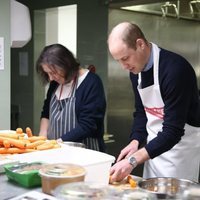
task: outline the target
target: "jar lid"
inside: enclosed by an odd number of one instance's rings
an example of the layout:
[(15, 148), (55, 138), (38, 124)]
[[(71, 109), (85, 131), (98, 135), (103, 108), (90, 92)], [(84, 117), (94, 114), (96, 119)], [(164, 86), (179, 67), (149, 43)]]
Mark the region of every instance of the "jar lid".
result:
[(103, 200), (111, 199), (114, 200), (121, 200), (121, 191), (118, 190), (112, 187), (110, 187), (107, 185), (103, 185), (95, 183), (83, 182), (78, 182), (76, 183), (70, 183), (58, 186), (53, 192), (53, 194), (56, 198), (60, 199), (71, 200), (75, 199), (76, 200), (88, 199)]
[(48, 177), (63, 178), (67, 178), (65, 177), (71, 178), (78, 177), (76, 176), (81, 176), (86, 174), (86, 171), (84, 167), (78, 165), (72, 164), (58, 163), (56, 164), (50, 164), (46, 165), (39, 170), (39, 174), (42, 176)]

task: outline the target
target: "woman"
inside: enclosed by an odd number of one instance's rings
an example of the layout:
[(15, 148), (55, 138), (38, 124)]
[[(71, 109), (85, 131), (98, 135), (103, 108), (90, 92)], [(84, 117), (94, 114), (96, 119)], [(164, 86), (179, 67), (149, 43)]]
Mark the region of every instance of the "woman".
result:
[(60, 138), (64, 141), (83, 142), (87, 148), (99, 151), (105, 151), (103, 136), (104, 130), (104, 118), (106, 106), (105, 96), (102, 81), (97, 75), (84, 68), (82, 68), (73, 55), (67, 48), (60, 44), (52, 44), (44, 48), (39, 57), (36, 64), (36, 68), (39, 75), (41, 76), (43, 83), (50, 83), (46, 98), (44, 102), (41, 118), (40, 130), (39, 135), (47, 136), (50, 139), (58, 139)]

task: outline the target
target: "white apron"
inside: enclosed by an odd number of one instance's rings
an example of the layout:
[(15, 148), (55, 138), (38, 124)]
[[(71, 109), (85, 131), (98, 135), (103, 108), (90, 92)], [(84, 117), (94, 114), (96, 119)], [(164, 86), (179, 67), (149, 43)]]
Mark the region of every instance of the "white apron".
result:
[[(172, 149), (166, 152), (155, 158), (145, 162), (144, 167), (143, 178), (162, 177), (173, 177), (186, 179), (196, 181), (198, 181), (199, 168), (200, 158), (200, 128), (193, 127), (186, 124), (185, 127), (185, 134), (179, 143), (175, 145)], [(156, 45), (152, 43), (153, 56), (154, 64), (154, 85), (141, 89), (141, 73), (139, 74), (138, 85), (138, 90), (146, 113), (147, 119), (147, 124), (146, 126), (148, 134), (147, 142), (148, 142), (157, 136), (157, 132), (162, 131), (162, 127), (164, 112), (164, 103), (162, 99), (160, 91), (158, 71), (159, 69), (159, 54), (160, 50)]]

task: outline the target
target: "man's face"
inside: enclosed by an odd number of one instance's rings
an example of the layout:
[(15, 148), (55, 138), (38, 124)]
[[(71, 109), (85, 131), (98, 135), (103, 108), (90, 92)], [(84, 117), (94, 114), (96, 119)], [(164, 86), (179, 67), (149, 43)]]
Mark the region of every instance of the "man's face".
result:
[(110, 52), (114, 59), (118, 61), (124, 69), (125, 69), (135, 74), (137, 74), (141, 72), (143, 70), (146, 63), (146, 56), (141, 46), (136, 44), (136, 49), (131, 48), (127, 47), (127, 46), (123, 41), (119, 40), (114, 42), (109, 42), (109, 48)]

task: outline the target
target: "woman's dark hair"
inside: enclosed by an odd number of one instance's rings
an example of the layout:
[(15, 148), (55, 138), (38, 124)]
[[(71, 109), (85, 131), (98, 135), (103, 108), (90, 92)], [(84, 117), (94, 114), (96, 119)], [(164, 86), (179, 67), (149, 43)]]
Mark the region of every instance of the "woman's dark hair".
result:
[(47, 73), (43, 71), (42, 65), (45, 64), (52, 66), (50, 67), (55, 67), (55, 66), (59, 67), (64, 71), (65, 75), (65, 80), (71, 80), (72, 78), (78, 71), (80, 64), (73, 55), (71, 51), (70, 51), (64, 46), (60, 44), (51, 44), (53, 45), (46, 46), (42, 51), (37, 61), (36, 62), (36, 69), (37, 73), (41, 76), (43, 84), (44, 83), (45, 84), (49, 82), (49, 77)]

